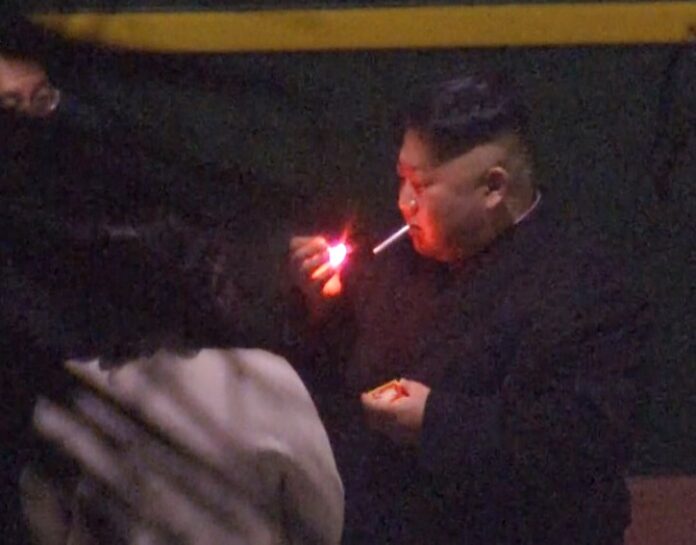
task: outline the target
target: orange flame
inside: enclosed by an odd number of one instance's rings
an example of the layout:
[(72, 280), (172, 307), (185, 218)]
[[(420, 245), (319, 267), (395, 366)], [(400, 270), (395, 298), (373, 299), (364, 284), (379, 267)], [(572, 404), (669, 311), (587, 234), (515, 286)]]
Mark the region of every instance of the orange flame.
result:
[(346, 258), (348, 254), (348, 248), (343, 242), (328, 248), (329, 259), (329, 263), (331, 267), (335, 269), (339, 267), (343, 262)]
[(311, 276), (314, 280), (325, 275), (330, 268), (334, 273), (324, 285), (322, 289), (322, 294), (327, 297), (333, 297), (339, 295), (342, 290), (342, 285), (340, 277), (340, 270), (352, 248), (347, 245), (342, 242), (328, 247), (328, 260), (313, 271)]

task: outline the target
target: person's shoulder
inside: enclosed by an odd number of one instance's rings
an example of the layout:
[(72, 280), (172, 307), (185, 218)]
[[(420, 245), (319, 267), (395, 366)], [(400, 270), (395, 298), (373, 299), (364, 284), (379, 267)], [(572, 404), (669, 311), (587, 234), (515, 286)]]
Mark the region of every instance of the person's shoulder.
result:
[(71, 375), (75, 376), (78, 380), (82, 380), (88, 382), (96, 387), (107, 388), (109, 372), (98, 358), (86, 360), (76, 359), (70, 359), (64, 362), (64, 367)]
[(602, 231), (600, 226), (586, 219), (581, 221), (576, 218), (566, 216), (559, 210), (548, 207), (536, 218), (531, 218), (528, 227), (529, 235), (523, 244), (524, 252), (521, 279), (528, 287), (536, 287), (536, 297), (548, 301), (556, 298), (570, 304), (574, 301), (591, 301), (611, 294), (615, 297), (629, 296), (633, 287), (630, 255), (625, 246)]
[(588, 282), (615, 283), (624, 281), (629, 277), (630, 257), (626, 248), (618, 240), (614, 240), (595, 225), (584, 225), (578, 222), (570, 222), (561, 233), (556, 244), (557, 251), (564, 256), (567, 272), (581, 280)]
[(213, 350), (209, 349), (201, 352), (202, 354), (215, 353), (220, 353), (230, 360), (245, 368), (252, 369), (261, 374), (284, 374), (295, 375), (294, 370), (287, 360), (282, 356), (261, 348), (238, 347), (224, 350)]
[(228, 349), (205, 349), (200, 351), (191, 362), (193, 368), (215, 368), (229, 380), (243, 381), (256, 388), (267, 390), (280, 398), (285, 397), (309, 397), (305, 387), (298, 374), (288, 361), (281, 356), (261, 348), (232, 348)]
[(536, 257), (536, 264), (549, 266), (551, 270), (576, 271), (590, 269), (620, 270), (628, 263), (628, 256), (625, 250), (605, 233), (600, 226), (589, 218), (581, 218), (574, 214), (564, 212), (563, 207), (552, 198), (548, 198), (548, 202), (542, 202), (538, 213), (519, 227), (528, 231), (526, 249)]
[(294, 460), (310, 451), (318, 451), (327, 461), (332, 460), (329, 442), (317, 409), (301, 378), (285, 358), (261, 348), (233, 348), (224, 350), (210, 349), (201, 351), (197, 357), (200, 360), (214, 361), (225, 368), (219, 380), (227, 383), (225, 387), (230, 405), (234, 407), (237, 415), (237, 422), (243, 416), (245, 429), (253, 430), (254, 442), (261, 451), (271, 451), (287, 460)]

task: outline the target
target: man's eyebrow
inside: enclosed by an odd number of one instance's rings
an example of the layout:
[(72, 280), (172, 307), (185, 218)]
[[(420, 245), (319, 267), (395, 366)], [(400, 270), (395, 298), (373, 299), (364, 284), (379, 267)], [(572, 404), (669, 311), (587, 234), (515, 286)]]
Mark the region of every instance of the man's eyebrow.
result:
[(403, 176), (417, 174), (421, 175), (425, 172), (424, 168), (403, 163), (399, 161), (396, 166), (396, 170), (398, 175)]

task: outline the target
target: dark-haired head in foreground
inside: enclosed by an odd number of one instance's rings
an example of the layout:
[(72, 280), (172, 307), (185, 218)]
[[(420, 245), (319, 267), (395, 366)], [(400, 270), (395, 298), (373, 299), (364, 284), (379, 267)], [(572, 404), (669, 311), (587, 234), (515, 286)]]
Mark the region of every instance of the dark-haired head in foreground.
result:
[[(214, 235), (170, 220), (159, 220), (134, 226), (88, 226), (81, 232), (57, 219), (42, 225), (39, 217), (30, 216), (35, 223), (18, 226), (29, 234), (23, 239), (7, 236), (2, 248), (8, 260), (2, 271), (5, 311), (3, 316), (8, 328), (34, 340), (35, 347), (52, 354), (57, 358), (97, 359), (116, 363), (151, 354), (160, 348), (187, 352), (195, 348), (248, 343), (253, 341), (245, 335), (253, 326), (242, 318), (252, 302), (241, 298), (234, 279), (243, 274), (235, 266), (236, 253), (231, 244)], [(17, 222), (7, 222), (9, 228), (18, 229)]]
[(98, 237), (88, 262), (83, 265), (84, 311), (88, 322), (70, 356), (82, 359), (99, 357), (104, 361), (115, 363), (153, 354), (159, 349), (167, 349), (173, 352), (186, 352), (205, 346), (242, 343), (245, 328), (242, 324), (245, 304), (234, 283), (234, 247), (220, 238), (169, 220), (134, 227), (105, 227)]

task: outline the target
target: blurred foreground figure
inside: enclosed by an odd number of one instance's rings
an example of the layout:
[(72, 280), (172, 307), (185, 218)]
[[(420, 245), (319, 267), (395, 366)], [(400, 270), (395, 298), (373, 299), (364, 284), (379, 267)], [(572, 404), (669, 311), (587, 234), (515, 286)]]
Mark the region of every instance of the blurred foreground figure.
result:
[[(200, 350), (199, 324), (207, 318), (199, 311), (206, 308), (192, 287), (201, 279), (216, 284), (213, 272), (219, 251), (198, 253), (195, 263), (201, 270), (187, 272), (187, 283), (178, 278), (182, 268), (172, 266), (190, 254), (187, 244), (182, 255), (171, 249), (181, 247), (180, 237), (172, 245), (170, 230), (142, 236), (136, 230), (120, 229), (104, 242), (95, 259), (83, 267), (82, 281), (92, 317), (72, 351), (76, 357), (64, 366), (76, 384), (64, 401), (41, 398), (34, 412), (34, 425), (56, 457), (60, 451), (68, 463), (78, 466), (73, 478), (66, 470), (53, 479), (50, 473), (28, 467), (22, 478), (24, 505), (33, 536), (38, 543), (93, 544), (338, 544), (341, 536), (343, 515), (343, 491), (325, 430), (301, 380), (285, 360), (270, 353), (256, 349)], [(243, 343), (241, 333), (247, 302), (235, 297), (234, 286), (219, 288), (240, 326), (228, 335)]]

